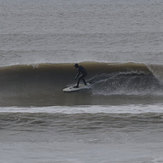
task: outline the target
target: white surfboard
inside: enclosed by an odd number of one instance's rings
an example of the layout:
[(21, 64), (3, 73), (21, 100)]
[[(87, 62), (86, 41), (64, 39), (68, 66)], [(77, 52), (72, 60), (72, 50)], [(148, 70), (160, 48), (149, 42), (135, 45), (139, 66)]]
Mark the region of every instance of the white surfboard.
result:
[(78, 88), (75, 88), (75, 85), (72, 85), (63, 89), (63, 92), (73, 92), (77, 91), (90, 89), (90, 85), (88, 82), (87, 85), (81, 84), (80, 83)]

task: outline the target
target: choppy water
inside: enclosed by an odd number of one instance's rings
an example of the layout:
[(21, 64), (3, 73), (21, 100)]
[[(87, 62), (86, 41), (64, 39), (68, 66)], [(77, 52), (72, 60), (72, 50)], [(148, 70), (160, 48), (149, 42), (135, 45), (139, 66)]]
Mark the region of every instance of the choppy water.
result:
[[(162, 48), (163, 36), (163, 4), (162, 0), (103, 0), (99, 1), (93, 0), (72, 0), (68, 1), (62, 0), (11, 0), (0, 0), (0, 162), (15, 163), (24, 163), (28, 162), (35, 163), (128, 163), (159, 163), (163, 162), (163, 141), (162, 137), (163, 131), (163, 108), (163, 52)], [(84, 65), (88, 72), (87, 80), (92, 84), (90, 91), (85, 91), (73, 93), (63, 93), (62, 89), (66, 86), (75, 82), (74, 80), (75, 71), (72, 64), (79, 62)]]
[(92, 0), (85, 1), (75, 0), (68, 1), (62, 0), (46, 0), (48, 1), (40, 0), (30, 1), (24, 0), (1, 0), (0, 11), (0, 39), (0, 64), (3, 65), (10, 64), (37, 63), (76, 62), (87, 61), (126, 62), (130, 61), (137, 62), (162, 64), (163, 61), (162, 56), (163, 27), (162, 16), (162, 0), (146, 0), (142, 1), (124, 0), (104, 0), (100, 1)]

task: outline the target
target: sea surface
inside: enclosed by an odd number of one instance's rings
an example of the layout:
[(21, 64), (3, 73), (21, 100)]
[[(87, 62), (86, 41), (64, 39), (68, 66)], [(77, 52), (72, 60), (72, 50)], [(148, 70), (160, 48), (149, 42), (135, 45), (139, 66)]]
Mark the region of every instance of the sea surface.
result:
[[(121, 163), (163, 163), (163, 0), (157, 0), (39, 0), (0, 0), (0, 163)], [(88, 74), (86, 80), (91, 84), (90, 89), (71, 93), (64, 93), (62, 90), (66, 87), (76, 83), (75, 79), (76, 71), (73, 66), (76, 62), (87, 68)]]

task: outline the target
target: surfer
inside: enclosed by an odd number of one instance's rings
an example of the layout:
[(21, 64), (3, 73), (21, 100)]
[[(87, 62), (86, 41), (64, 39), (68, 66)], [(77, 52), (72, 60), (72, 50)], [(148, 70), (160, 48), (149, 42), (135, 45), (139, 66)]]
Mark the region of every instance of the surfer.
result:
[(79, 86), (80, 80), (83, 80), (83, 82), (86, 86), (87, 84), (85, 80), (86, 75), (87, 77), (87, 72), (85, 68), (83, 66), (76, 64), (74, 66), (78, 71), (77, 76), (76, 74), (75, 79), (78, 79), (77, 84), (74, 88), (78, 88)]

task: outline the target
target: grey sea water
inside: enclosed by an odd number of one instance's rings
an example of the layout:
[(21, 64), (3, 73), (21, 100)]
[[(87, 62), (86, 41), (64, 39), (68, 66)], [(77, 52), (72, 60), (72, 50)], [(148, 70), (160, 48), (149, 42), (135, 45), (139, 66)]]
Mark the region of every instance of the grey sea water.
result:
[[(162, 137), (163, 133), (163, 72), (163, 1), (161, 0), (85, 0), (17, 0), (0, 0), (0, 104), (0, 162), (5, 163), (25, 163), (29, 162), (34, 163), (159, 163), (163, 162), (163, 141)], [(63, 94), (62, 90), (65, 85), (70, 84), (73, 73), (73, 63), (82, 62), (88, 69), (90, 73), (88, 79), (98, 81), (93, 87), (91, 92), (85, 92), (73, 94)], [(99, 62), (100, 66), (96, 63)]]
[(66, 1), (64, 0), (47, 0), (46, 2), (43, 0), (12, 0), (1, 0), (0, 3), (0, 39), (0, 55), (1, 53), (0, 64), (3, 65), (10, 64), (50, 62), (54, 63), (59, 62), (94, 61), (117, 62), (137, 62), (162, 64), (162, 40), (163, 36), (162, 7), (162, 0), (146, 0), (142, 1), (124, 0), (104, 0), (100, 1), (92, 0), (85, 1), (75, 0)]

